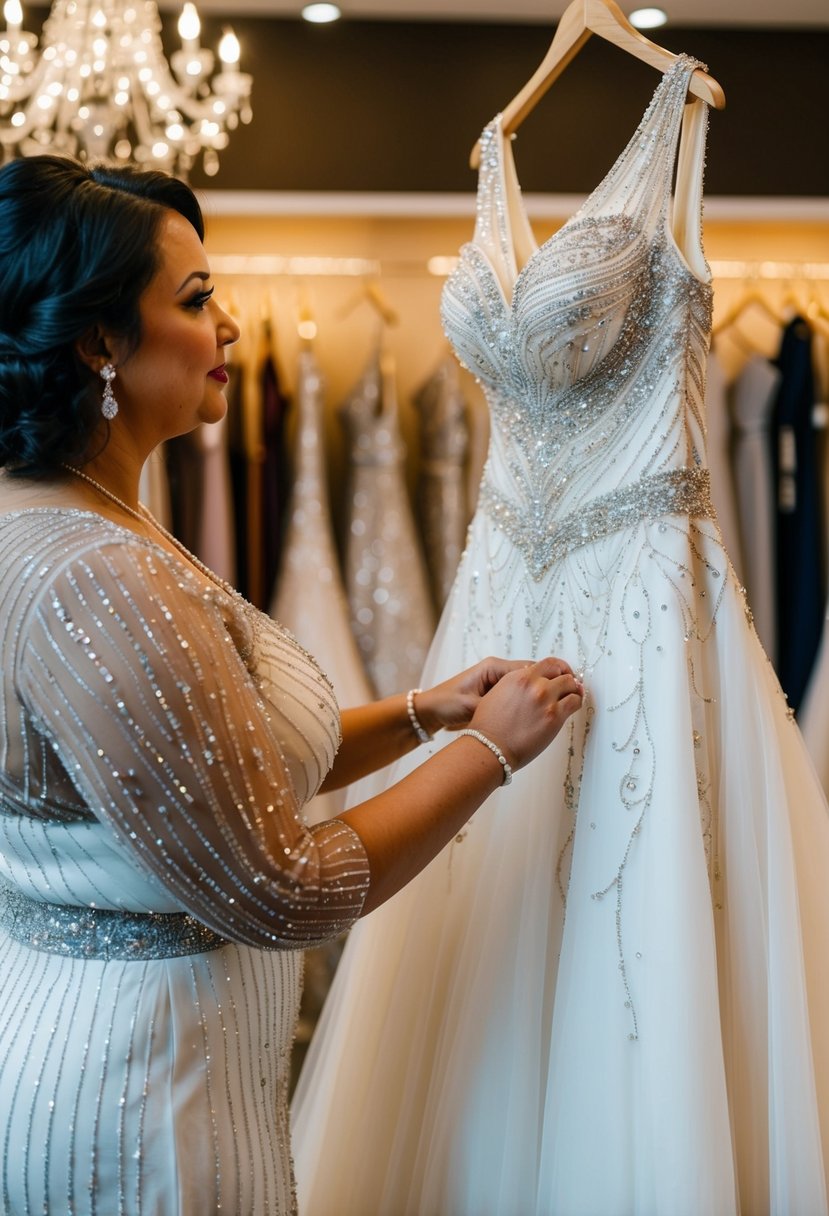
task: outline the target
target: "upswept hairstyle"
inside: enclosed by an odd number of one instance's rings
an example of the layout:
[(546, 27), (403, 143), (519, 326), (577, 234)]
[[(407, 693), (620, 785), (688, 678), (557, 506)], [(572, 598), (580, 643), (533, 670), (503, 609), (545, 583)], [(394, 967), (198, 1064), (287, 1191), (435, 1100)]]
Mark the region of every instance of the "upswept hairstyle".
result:
[(99, 380), (78, 357), (73, 345), (98, 323), (125, 339), (131, 351), (141, 342), (139, 299), (159, 267), (158, 230), (166, 209), (178, 212), (204, 237), (203, 215), (190, 187), (163, 172), (109, 164), (89, 167), (64, 157), (42, 155), (13, 160), (0, 168), (0, 465), (13, 475), (44, 478), (64, 462), (75, 463), (88, 458), (93, 437), (101, 428)]

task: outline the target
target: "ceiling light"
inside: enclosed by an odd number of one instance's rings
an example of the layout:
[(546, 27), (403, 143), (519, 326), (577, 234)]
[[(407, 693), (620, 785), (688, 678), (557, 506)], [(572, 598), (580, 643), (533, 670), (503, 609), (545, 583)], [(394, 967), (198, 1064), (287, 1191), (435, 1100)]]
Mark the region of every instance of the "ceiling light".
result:
[(313, 23), (327, 23), (335, 21), (340, 18), (341, 12), (337, 5), (330, 3), (313, 3), (305, 6), (302, 10), (302, 17), (306, 20)]
[(204, 172), (213, 176), (219, 167), (218, 152), (228, 145), (228, 131), (252, 118), (250, 106), (251, 77), (239, 71), (239, 43), (228, 28), (219, 46), (220, 68), (214, 72), (214, 55), (200, 45), (201, 24), (194, 2), (184, 3), (178, 26), (182, 49), (173, 51), (168, 64), (161, 42), (161, 24), (156, 0), (142, 0), (140, 11), (121, 0), (96, 0), (95, 12), (88, 16), (91, 5), (72, 0), (54, 0), (41, 37), (42, 53), (38, 55), (36, 36), (21, 29), (23, 15), (20, 0), (5, 0), (3, 12), (6, 28), (0, 31), (0, 160), (51, 150), (85, 160), (110, 156), (168, 169), (184, 177), (201, 153)]
[(666, 12), (661, 9), (652, 7), (633, 10), (628, 17), (632, 25), (638, 29), (650, 29), (659, 27), (667, 23), (668, 18)]

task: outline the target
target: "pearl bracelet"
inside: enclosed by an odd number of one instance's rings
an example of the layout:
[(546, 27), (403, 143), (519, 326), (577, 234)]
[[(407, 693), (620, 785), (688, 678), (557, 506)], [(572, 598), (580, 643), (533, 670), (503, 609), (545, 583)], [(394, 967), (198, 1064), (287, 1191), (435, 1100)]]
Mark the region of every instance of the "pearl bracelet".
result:
[(423, 727), (418, 718), (414, 706), (414, 697), (423, 690), (416, 688), (408, 691), (406, 695), (406, 707), (408, 716), (413, 730), (418, 739), (419, 743), (425, 743), (431, 741), (432, 737)]
[(468, 728), (458, 731), (456, 737), (466, 735), (476, 739), (490, 749), (497, 758), (503, 769), (503, 776), (502, 785), (506, 785), (511, 782), (513, 774), (512, 769), (506, 758), (500, 748), (494, 742), (481, 732), (475, 729)]

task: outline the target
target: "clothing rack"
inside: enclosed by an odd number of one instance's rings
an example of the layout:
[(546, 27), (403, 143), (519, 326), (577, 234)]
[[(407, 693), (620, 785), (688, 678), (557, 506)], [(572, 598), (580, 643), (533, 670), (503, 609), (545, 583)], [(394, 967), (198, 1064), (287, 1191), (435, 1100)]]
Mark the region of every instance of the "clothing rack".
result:
[(720, 260), (716, 259), (708, 262), (714, 279), (733, 279), (778, 281), (795, 280), (829, 280), (829, 262), (791, 261), (760, 261)]
[[(438, 255), (428, 259), (383, 260), (348, 257), (331, 257), (256, 255), (219, 255), (211, 256), (211, 265), (216, 274), (231, 277), (373, 277), (383, 275), (395, 277), (427, 273), (436, 277), (446, 277), (457, 263), (457, 257)], [(716, 259), (709, 262), (713, 277), (719, 279), (784, 281), (789, 280), (829, 280), (829, 262)]]

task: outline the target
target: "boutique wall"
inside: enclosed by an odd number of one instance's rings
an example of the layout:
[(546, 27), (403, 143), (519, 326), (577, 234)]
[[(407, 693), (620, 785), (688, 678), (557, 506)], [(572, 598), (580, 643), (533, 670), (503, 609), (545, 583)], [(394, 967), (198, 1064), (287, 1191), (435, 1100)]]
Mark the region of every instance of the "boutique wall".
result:
[[(483, 125), (520, 89), (545, 55), (554, 24), (461, 24), (450, 22), (382, 22), (345, 20), (325, 28), (298, 21), (237, 16), (233, 0), (227, 0), (227, 12), (242, 43), (243, 67), (253, 75), (253, 123), (235, 132), (214, 180), (194, 172), (194, 183), (232, 190), (457, 192), (474, 187), (467, 156)], [(711, 195), (829, 196), (829, 125), (825, 120), (829, 28), (812, 30), (686, 29), (664, 27), (656, 39), (670, 50), (690, 52), (705, 61), (726, 92), (727, 108), (713, 121), (707, 175)], [(655, 85), (654, 70), (597, 38), (591, 39), (521, 130), (521, 172), (525, 191), (586, 192), (601, 178), (638, 121)], [(203, 14), (203, 44), (216, 47), (223, 20)], [(180, 44), (175, 29), (177, 11), (162, 14), (168, 50)], [(49, 9), (26, 6), (27, 24), (37, 31)]]

